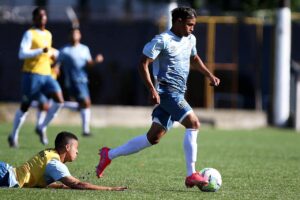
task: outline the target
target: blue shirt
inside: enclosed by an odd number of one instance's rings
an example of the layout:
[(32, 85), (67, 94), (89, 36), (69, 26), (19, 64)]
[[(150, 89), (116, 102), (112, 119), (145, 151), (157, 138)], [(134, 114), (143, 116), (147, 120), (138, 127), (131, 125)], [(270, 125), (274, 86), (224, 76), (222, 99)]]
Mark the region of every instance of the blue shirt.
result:
[(80, 43), (75, 46), (69, 45), (67, 45), (61, 49), (59, 55), (56, 61), (62, 65), (62, 69), (65, 76), (65, 82), (70, 84), (71, 82), (80, 83), (84, 83), (88, 82), (87, 74), (85, 68), (86, 66), (88, 61), (92, 60), (89, 48), (87, 46)]
[(174, 93), (172, 92), (184, 93), (186, 90), (186, 85), (189, 72), (190, 68), (190, 57), (197, 54), (196, 45), (196, 40), (195, 36), (191, 34), (186, 37), (179, 37), (177, 36), (169, 30), (165, 32), (158, 35), (148, 43), (145, 46), (143, 50), (143, 54), (150, 58), (154, 60), (153, 65), (153, 74), (157, 81), (157, 90), (160, 94), (165, 93)]

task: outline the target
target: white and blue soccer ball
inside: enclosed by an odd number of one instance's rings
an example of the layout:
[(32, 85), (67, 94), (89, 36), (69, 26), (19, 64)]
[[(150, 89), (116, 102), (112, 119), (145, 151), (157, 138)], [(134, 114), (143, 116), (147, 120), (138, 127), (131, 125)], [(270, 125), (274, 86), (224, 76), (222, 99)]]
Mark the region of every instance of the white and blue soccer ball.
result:
[(199, 188), (201, 191), (208, 192), (215, 192), (219, 190), (222, 184), (222, 179), (221, 175), (219, 171), (213, 168), (204, 168), (199, 172), (202, 176), (207, 177), (209, 182), (208, 185), (204, 186), (199, 186)]

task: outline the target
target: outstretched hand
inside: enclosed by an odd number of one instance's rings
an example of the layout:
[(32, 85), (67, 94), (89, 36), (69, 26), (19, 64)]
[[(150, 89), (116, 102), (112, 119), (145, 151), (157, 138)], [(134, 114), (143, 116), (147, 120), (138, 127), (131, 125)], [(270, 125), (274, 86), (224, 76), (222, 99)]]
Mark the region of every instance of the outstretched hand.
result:
[(123, 191), (129, 188), (127, 187), (111, 187), (110, 186), (109, 191)]

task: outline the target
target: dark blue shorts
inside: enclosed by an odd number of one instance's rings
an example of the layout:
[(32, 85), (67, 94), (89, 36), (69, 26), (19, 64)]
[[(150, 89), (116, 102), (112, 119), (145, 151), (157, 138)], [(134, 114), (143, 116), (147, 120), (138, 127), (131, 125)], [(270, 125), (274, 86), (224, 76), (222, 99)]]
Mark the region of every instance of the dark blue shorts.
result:
[(74, 83), (70, 85), (65, 89), (67, 89), (70, 95), (76, 99), (76, 101), (82, 101), (88, 98), (90, 98), (89, 90), (88, 87), (88, 83), (86, 82), (72, 82)]
[(13, 167), (6, 163), (0, 161), (0, 187), (19, 187), (19, 185), (16, 179), (16, 178)]
[(182, 122), (182, 121), (187, 115), (193, 111), (191, 107), (188, 103), (184, 98), (184, 94), (172, 93), (170, 94), (164, 94), (160, 95), (160, 104), (155, 107), (152, 113), (152, 116), (153, 122), (159, 123), (161, 125), (167, 130), (169, 130), (173, 125), (174, 121)]
[(23, 73), (22, 82), (22, 102), (26, 103), (30, 103), (33, 99), (34, 100), (40, 101), (42, 99), (44, 99), (43, 95), (46, 96), (52, 93), (62, 92), (58, 82), (49, 75), (42, 75), (31, 73)]
[(9, 187), (9, 174), (8, 167), (10, 166), (6, 165), (8, 164), (0, 161), (0, 187)]

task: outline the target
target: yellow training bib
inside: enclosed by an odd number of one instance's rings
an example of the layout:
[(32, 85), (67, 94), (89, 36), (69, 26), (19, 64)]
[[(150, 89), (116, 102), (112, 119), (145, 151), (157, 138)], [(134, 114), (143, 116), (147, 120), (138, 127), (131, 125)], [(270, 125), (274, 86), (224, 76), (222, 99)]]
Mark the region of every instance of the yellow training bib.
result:
[[(44, 75), (50, 75), (51, 73), (51, 57), (50, 53), (44, 53), (32, 58), (28, 58), (24, 60), (23, 71), (26, 72), (34, 73)], [(43, 30), (42, 33), (33, 28), (29, 30), (31, 34), (32, 38), (32, 42), (31, 49), (35, 49), (48, 47), (49, 51), (51, 50), (52, 42), (52, 37), (51, 33), (47, 30)]]
[(55, 159), (60, 160), (59, 154), (53, 149), (47, 149), (40, 152), (30, 159), (21, 166), (15, 168), (16, 176), (18, 182), (20, 187), (45, 187), (48, 185), (47, 184), (44, 178), (44, 174), (46, 166), (50, 160)]

